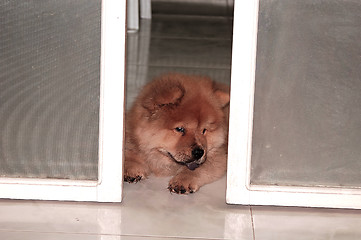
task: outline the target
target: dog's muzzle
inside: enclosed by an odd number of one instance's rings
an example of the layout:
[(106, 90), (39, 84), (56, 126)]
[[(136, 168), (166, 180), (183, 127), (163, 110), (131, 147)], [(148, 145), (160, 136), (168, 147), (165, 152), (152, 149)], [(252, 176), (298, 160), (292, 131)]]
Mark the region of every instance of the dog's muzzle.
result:
[(198, 161), (204, 156), (204, 150), (202, 148), (198, 147), (197, 147), (192, 150), (192, 157), (191, 161), (185, 163), (189, 170), (194, 170), (200, 166), (202, 162)]
[(186, 165), (188, 169), (193, 171), (194, 170), (197, 168), (205, 161), (206, 157), (203, 149), (202, 149), (198, 147), (192, 150), (192, 156), (189, 160), (185, 162), (181, 161), (177, 161), (175, 157), (169, 152), (160, 150), (160, 152), (162, 152), (175, 162), (179, 164)]

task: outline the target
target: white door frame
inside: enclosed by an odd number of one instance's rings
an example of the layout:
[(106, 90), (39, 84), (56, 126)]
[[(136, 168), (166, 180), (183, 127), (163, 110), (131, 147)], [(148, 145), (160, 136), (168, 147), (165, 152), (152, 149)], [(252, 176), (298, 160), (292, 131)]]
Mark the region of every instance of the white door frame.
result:
[(121, 202), (122, 198), (123, 170), (123, 165), (124, 113), (125, 53), (126, 19), (126, 1), (120, 0), (102, 0), (101, 25), (101, 54), (100, 97), (99, 148), (98, 181), (57, 180), (49, 179), (7, 178), (0, 178), (0, 198), (19, 199), (64, 200), (75, 201)]
[(349, 208), (361, 209), (361, 188), (309, 187), (269, 186), (250, 185), (251, 154), (253, 121), (254, 90), (255, 86), (255, 72), (259, 0), (250, 0), (242, 1), (235, 1), (232, 60), (231, 87), (230, 121), (229, 134), (228, 162), (227, 183), (227, 203), (234, 204), (257, 205), (301, 206), (306, 207)]

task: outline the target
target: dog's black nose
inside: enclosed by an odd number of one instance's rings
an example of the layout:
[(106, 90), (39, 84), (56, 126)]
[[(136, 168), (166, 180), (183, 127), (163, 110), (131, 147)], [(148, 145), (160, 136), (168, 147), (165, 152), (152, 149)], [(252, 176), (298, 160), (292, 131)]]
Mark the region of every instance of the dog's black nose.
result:
[(192, 154), (193, 158), (197, 160), (201, 158), (204, 154), (204, 150), (198, 147), (192, 150)]

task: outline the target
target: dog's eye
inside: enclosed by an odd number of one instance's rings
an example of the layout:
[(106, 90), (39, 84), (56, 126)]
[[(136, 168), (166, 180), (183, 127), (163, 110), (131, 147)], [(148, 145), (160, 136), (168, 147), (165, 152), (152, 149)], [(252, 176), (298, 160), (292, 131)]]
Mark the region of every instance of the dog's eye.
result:
[(177, 127), (176, 126), (175, 131), (179, 132), (183, 134), (185, 133), (185, 129), (182, 127)]
[(202, 134), (204, 135), (207, 131), (207, 129), (203, 129)]

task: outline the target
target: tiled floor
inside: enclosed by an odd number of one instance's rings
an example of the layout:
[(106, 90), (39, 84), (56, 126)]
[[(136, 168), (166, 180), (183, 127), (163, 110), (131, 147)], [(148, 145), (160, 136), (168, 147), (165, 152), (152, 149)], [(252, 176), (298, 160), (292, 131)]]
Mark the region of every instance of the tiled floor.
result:
[(225, 202), (225, 178), (205, 186), (197, 193), (187, 196), (182, 196), (171, 194), (166, 189), (168, 178), (151, 178), (144, 182), (136, 184), (125, 184), (124, 191), (124, 201), (120, 204), (85, 203), (0, 200), (0, 239), (5, 240), (25, 239), (50, 240), (72, 239), (77, 240), (102, 240), (165, 239), (243, 239), (247, 240), (258, 239), (284, 240), (305, 239), (325, 239), (355, 240), (361, 238), (361, 212), (354, 210), (317, 209), (269, 207), (256, 207), (228, 205)]
[[(354, 210), (316, 209), (269, 207), (257, 207), (226, 205), (225, 200), (226, 178), (202, 187), (198, 193), (187, 196), (172, 194), (166, 189), (168, 178), (152, 178), (136, 184), (124, 184), (124, 201), (120, 204), (113, 204), (4, 200), (0, 201), (0, 240), (27, 239), (43, 240), (48, 239), (59, 240), (63, 239), (86, 240), (90, 239), (105, 240), (162, 239), (272, 239), (276, 240), (285, 239), (335, 239), (348, 240), (361, 239), (361, 212)], [(207, 74), (218, 81), (230, 82), (231, 32), (230, 19), (225, 18), (183, 17), (175, 17), (155, 16), (152, 22), (143, 21), (141, 32), (129, 34), (128, 65), (128, 106), (132, 101), (139, 88), (156, 75), (163, 72), (176, 71), (187, 73)]]

